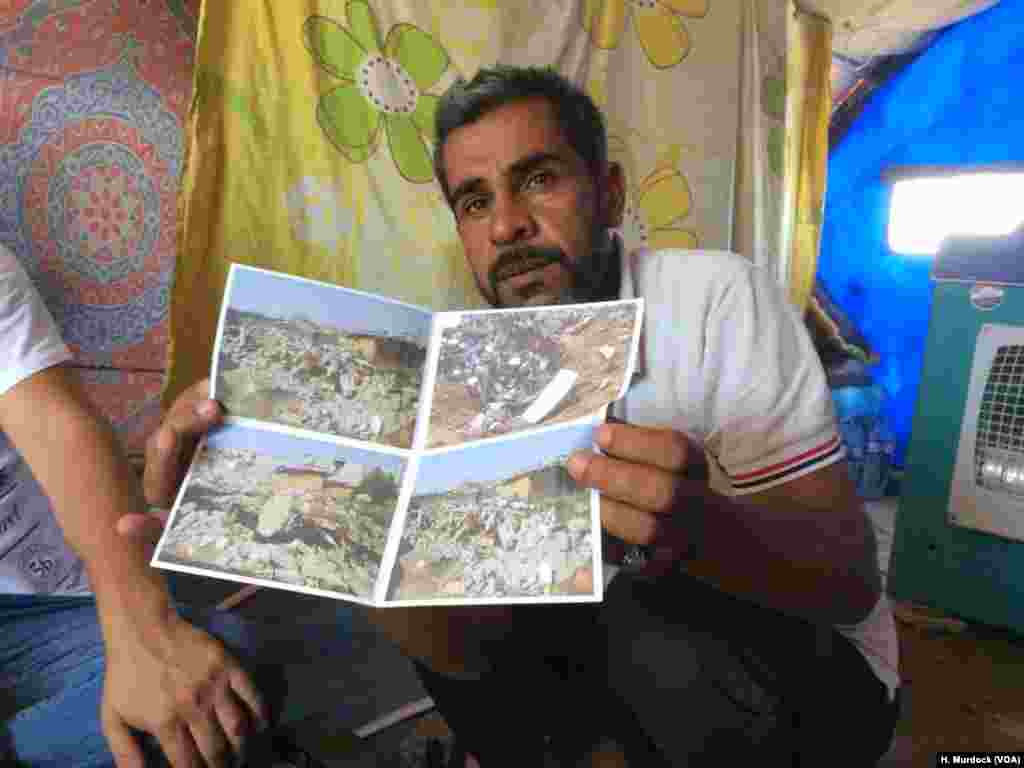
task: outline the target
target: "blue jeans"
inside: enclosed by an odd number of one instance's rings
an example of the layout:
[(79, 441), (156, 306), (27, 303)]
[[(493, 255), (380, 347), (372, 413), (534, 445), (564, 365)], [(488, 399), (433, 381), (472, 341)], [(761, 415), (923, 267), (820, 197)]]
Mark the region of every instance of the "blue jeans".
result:
[[(87, 597), (59, 597), (24, 595), (0, 595), (0, 766), (12, 762), (21, 768), (113, 768), (114, 762), (101, 729), (100, 706), (104, 676), (104, 648), (94, 600)], [(179, 612), (192, 623), (220, 639), (250, 672), (276, 720), (287, 723), (302, 718), (329, 715), (311, 708), (302, 695), (307, 686), (289, 686), (289, 680), (309, 680), (312, 667), (339, 663), (351, 649), (351, 607), (344, 603), (324, 599), (315, 616), (283, 616), (278, 620), (250, 620), (237, 613), (179, 606)], [(154, 741), (142, 740), (155, 762)]]

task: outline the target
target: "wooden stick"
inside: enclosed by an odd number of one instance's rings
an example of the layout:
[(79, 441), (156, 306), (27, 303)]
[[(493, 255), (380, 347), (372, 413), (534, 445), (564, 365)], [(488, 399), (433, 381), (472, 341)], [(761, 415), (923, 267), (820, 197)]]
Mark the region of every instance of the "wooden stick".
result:
[(372, 735), (391, 726), (433, 709), (435, 705), (431, 697), (426, 697), (406, 704), (389, 713), (377, 718), (358, 728), (354, 732), (356, 736), (362, 739)]
[(221, 611), (227, 611), (231, 610), (261, 589), (259, 585), (247, 585), (235, 593), (229, 596), (216, 605), (216, 610)]

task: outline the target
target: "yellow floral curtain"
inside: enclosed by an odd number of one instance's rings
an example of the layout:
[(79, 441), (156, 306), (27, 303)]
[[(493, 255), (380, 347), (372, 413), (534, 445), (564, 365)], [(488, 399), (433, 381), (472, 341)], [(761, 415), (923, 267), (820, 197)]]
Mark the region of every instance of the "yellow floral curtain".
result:
[(831, 111), (831, 64), (832, 26), (828, 20), (802, 11), (793, 3), (787, 17), (789, 48), (787, 79), (791, 86), (787, 91), (785, 164), (781, 240), (780, 276), (788, 287), (790, 300), (800, 310), (806, 309), (816, 278), (827, 176), (828, 128)]
[(208, 371), (218, 308), (229, 263), (235, 261), (337, 283), (436, 308), (480, 305), (464, 263), (458, 237), (431, 170), (432, 118), (439, 94), (458, 76), (470, 77), (478, 68), (498, 62), (552, 66), (588, 90), (608, 117), (612, 157), (625, 168), (630, 198), (622, 234), (629, 248), (676, 246), (733, 249), (779, 270), (786, 79), (786, 0), (519, 0), (513, 3), (484, 0), (213, 0), (203, 3), (198, 29), (194, 95), (186, 126), (188, 148), (180, 204), (179, 261), (171, 301), (172, 348), (165, 402)]
[(782, 254), (782, 225), (787, 86), (787, 11), (791, 0), (759, 0), (745, 3), (742, 9), (742, 41), (739, 108), (740, 116), (733, 226), (733, 249), (773, 272), (782, 284), (788, 279)]

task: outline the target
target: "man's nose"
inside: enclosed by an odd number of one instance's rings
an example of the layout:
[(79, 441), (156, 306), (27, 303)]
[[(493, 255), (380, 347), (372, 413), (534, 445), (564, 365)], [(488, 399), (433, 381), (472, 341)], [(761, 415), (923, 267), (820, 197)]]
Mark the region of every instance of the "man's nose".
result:
[(527, 203), (517, 195), (503, 195), (494, 200), (491, 219), (491, 236), (492, 242), (498, 245), (518, 242), (528, 238), (532, 235), (533, 222)]

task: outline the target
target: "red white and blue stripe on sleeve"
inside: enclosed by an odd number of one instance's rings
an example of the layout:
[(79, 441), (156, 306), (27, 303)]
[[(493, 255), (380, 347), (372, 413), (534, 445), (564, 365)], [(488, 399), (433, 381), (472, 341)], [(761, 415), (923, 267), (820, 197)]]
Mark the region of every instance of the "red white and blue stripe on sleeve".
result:
[(832, 463), (845, 455), (844, 447), (838, 435), (833, 433), (829, 438), (817, 445), (785, 460), (748, 471), (735, 474), (725, 473), (733, 490), (745, 494), (775, 486)]

